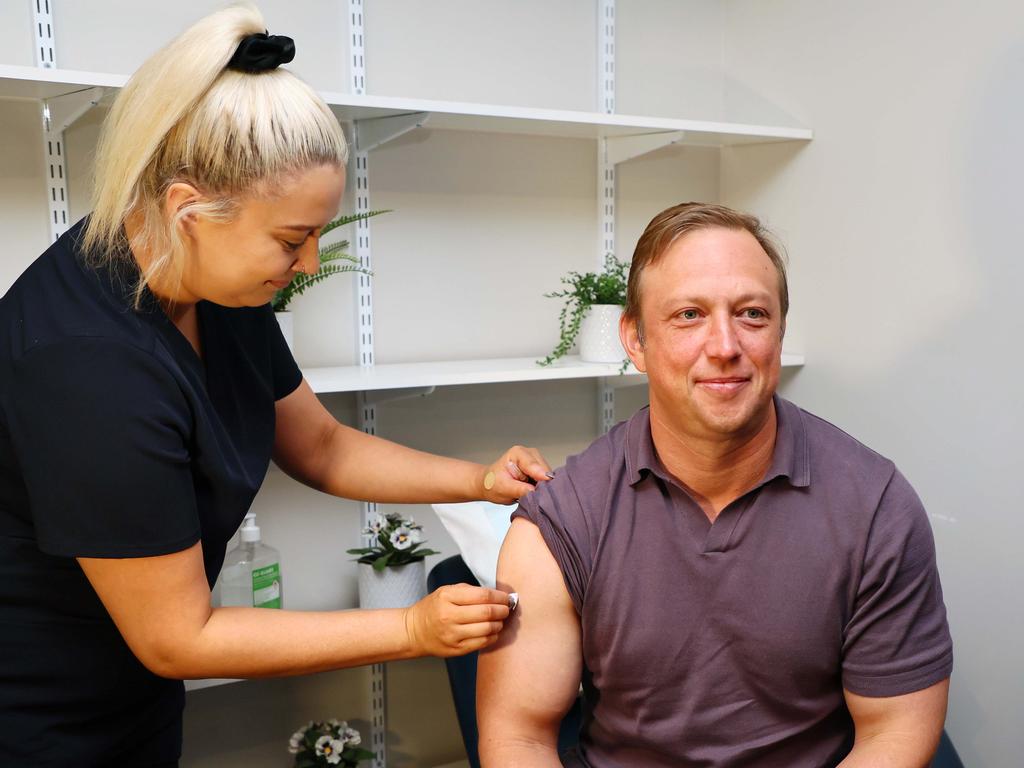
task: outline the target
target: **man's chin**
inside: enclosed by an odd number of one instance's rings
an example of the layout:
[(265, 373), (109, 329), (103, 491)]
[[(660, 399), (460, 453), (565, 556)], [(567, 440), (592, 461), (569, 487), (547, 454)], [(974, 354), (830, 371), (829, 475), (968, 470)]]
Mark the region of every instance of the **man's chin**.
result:
[(697, 408), (700, 420), (708, 431), (727, 437), (742, 435), (758, 425), (760, 418), (760, 404), (749, 399), (744, 398), (743, 402), (718, 403)]

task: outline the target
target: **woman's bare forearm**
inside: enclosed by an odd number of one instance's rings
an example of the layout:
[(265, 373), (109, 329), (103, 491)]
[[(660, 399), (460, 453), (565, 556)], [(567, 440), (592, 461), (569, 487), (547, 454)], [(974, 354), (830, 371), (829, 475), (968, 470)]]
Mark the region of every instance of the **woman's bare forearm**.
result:
[(410, 658), (421, 655), (413, 646), (407, 630), (405, 609), (310, 612), (248, 608), (226, 607), (213, 609), (201, 631), (188, 641), (168, 649), (168, 658), (156, 664), (158, 674), (181, 679), (212, 677), (230, 677), (251, 678), (287, 676)]
[(406, 447), (339, 424), (325, 446), (325, 458), (317, 486), (322, 491), (341, 497), (391, 503), (459, 502), (482, 498), (485, 491), (483, 483), (487, 468), (480, 464), (431, 454)]

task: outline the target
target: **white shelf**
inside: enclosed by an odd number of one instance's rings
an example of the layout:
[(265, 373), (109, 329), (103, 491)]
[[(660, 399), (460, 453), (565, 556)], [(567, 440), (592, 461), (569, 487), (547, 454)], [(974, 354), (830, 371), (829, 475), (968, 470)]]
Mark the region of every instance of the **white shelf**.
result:
[[(428, 128), (586, 138), (629, 136), (683, 131), (680, 143), (711, 146), (786, 141), (810, 141), (813, 131), (801, 127), (756, 125), (711, 121), (624, 115), (418, 99), (320, 92), (340, 120), (363, 120), (415, 113), (430, 113)], [(47, 99), (91, 87), (120, 88), (127, 82), (127, 76), (101, 73), (7, 65), (0, 65), (0, 99)]]
[[(303, 370), (304, 376), (314, 391), (320, 393), (332, 393), (397, 389), (417, 387), (608, 377), (625, 385), (642, 384), (647, 379), (632, 366), (620, 377), (621, 364), (583, 363), (576, 357), (566, 357), (547, 367), (538, 366), (535, 357), (376, 365), (371, 367), (352, 366), (311, 368)], [(801, 366), (805, 363), (802, 355), (783, 353), (782, 366), (787, 367)]]
[(209, 679), (204, 679), (188, 680), (184, 681), (184, 686), (186, 691), (191, 691), (241, 682), (244, 682), (244, 679), (219, 678), (211, 678)]
[(93, 87), (120, 88), (127, 82), (128, 76), (67, 70), (8, 65), (0, 65), (0, 99), (46, 99)]

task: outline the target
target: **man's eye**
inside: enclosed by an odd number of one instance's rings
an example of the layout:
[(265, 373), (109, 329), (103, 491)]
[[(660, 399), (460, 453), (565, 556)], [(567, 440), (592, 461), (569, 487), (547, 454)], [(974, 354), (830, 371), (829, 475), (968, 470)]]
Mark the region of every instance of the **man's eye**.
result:
[(763, 310), (755, 308), (749, 308), (743, 311), (743, 314), (745, 318), (753, 320), (763, 320), (767, 318), (766, 314)]
[(293, 252), (297, 250), (302, 246), (303, 242), (297, 242), (297, 243), (285, 240), (281, 240), (282, 244), (284, 245), (286, 249)]
[(699, 318), (699, 312), (694, 309), (686, 309), (679, 313), (679, 317), (684, 320), (690, 321), (695, 320)]

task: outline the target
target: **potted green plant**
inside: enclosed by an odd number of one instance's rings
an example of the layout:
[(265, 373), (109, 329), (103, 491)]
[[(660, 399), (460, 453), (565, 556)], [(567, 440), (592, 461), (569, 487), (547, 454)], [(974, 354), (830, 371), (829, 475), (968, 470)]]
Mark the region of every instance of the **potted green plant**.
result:
[(578, 341), (581, 362), (624, 362), (626, 356), (619, 339), (618, 326), (626, 298), (629, 264), (618, 260), (611, 254), (607, 254), (602, 272), (581, 273), (572, 270), (561, 281), (566, 287), (561, 291), (545, 294), (546, 297), (566, 299), (559, 316), (560, 334), (558, 343), (552, 352), (538, 364), (546, 366), (567, 355)]
[[(346, 252), (350, 244), (348, 240), (342, 240), (323, 247), (319, 251), (320, 269), (312, 274), (299, 274), (287, 286), (276, 293), (271, 303), (289, 348), (293, 348), (293, 324), (292, 313), (287, 309), (292, 299), (331, 276), (348, 272), (356, 272), (371, 275), (370, 271), (360, 266), (358, 258)], [(337, 228), (389, 212), (389, 210), (378, 210), (341, 216), (333, 220), (321, 229), (321, 238)]]
[(294, 768), (316, 768), (320, 766), (339, 766), (343, 768), (356, 768), (360, 762), (373, 759), (374, 753), (361, 747), (361, 737), (358, 731), (350, 727), (347, 722), (333, 719), (324, 722), (312, 721), (295, 732), (290, 738), (288, 751), (295, 756)]
[(422, 527), (411, 518), (406, 518), (394, 513), (378, 514), (374, 522), (363, 530), (363, 534), (372, 537), (372, 544), (366, 547), (347, 550), (349, 554), (358, 555), (360, 608), (399, 608), (411, 605), (426, 595), (425, 558), (440, 552), (423, 548)]

